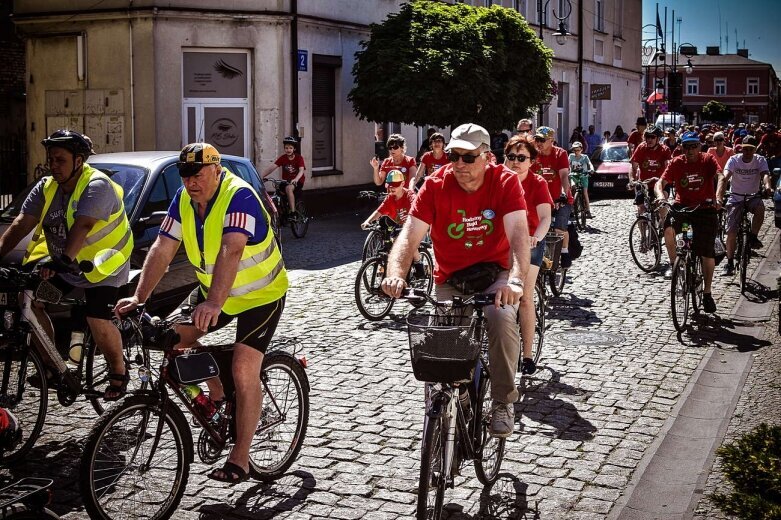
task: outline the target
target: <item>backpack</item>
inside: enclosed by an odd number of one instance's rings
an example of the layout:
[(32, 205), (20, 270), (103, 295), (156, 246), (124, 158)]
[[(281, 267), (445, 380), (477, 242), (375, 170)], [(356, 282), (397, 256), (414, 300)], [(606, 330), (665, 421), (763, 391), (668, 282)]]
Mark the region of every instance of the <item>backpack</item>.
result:
[(583, 251), (583, 247), (581, 243), (574, 223), (569, 223), (568, 226), (569, 240), (568, 249), (571, 259), (574, 260), (578, 259), (581, 255)]

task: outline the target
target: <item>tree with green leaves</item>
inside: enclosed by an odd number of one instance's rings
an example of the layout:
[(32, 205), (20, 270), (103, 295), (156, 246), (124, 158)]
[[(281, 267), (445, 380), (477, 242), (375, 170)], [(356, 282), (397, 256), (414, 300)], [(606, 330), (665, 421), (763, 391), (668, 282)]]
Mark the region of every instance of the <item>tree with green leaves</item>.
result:
[(725, 122), (730, 121), (733, 117), (732, 111), (724, 104), (715, 100), (711, 100), (702, 108), (702, 117), (707, 120), (717, 122)]
[(553, 53), (535, 34), (521, 15), (514, 10), (497, 6), (486, 8), (428, 0), (412, 0), (379, 24), (372, 24), (370, 39), (361, 43), (353, 70), (355, 85), (348, 96), (358, 117), (372, 121), (390, 121), (410, 124), (443, 127), (469, 122), (477, 123), (492, 131), (513, 127), (518, 119), (529, 116), (538, 105), (551, 97), (551, 64)]

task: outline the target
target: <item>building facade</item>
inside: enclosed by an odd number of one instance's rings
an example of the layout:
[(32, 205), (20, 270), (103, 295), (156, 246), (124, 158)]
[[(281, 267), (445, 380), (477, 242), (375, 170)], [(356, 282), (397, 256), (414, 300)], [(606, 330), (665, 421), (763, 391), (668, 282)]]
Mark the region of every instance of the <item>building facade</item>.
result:
[[(369, 24), (380, 22), (399, 8), (403, 0), (235, 0), (227, 3), (216, 0), (105, 0), (97, 4), (90, 0), (28, 0), (14, 3), (15, 31), (26, 39), (26, 112), (29, 148), (28, 173), (44, 162), (43, 148), (35, 144), (57, 128), (69, 128), (90, 134), (98, 152), (141, 150), (177, 150), (189, 141), (208, 140), (224, 152), (248, 156), (260, 167), (282, 154), (282, 137), (298, 133), (309, 176), (306, 189), (325, 189), (371, 183), (369, 161), (374, 149), (375, 124), (357, 119), (346, 97), (353, 85), (352, 66), (361, 41), (369, 38)], [(553, 74), (559, 93), (543, 111), (542, 120), (567, 136), (576, 125), (596, 124), (598, 129), (613, 129), (617, 124), (630, 125), (639, 109), (641, 0), (554, 0), (545, 2), (549, 12), (542, 39), (555, 50)], [(537, 3), (522, 0), (470, 1), (474, 5), (500, 5), (517, 10), (539, 29)], [(423, 137), (424, 128), (386, 123), (386, 131), (398, 131), (408, 139), (408, 153), (413, 155)], [(557, 45), (552, 34), (559, 25), (553, 13), (564, 16), (570, 34), (564, 45)]]

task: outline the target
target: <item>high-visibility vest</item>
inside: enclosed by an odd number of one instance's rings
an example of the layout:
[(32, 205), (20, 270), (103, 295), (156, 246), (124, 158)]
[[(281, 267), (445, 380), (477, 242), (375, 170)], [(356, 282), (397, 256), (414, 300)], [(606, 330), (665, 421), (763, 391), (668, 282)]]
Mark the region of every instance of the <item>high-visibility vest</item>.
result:
[[(130, 258), (134, 244), (132, 234), (123, 203), (123, 189), (102, 172), (85, 163), (75, 188), (68, 202), (65, 212), (67, 230), (71, 229), (75, 221), (74, 213), (78, 207), (78, 203), (90, 180), (96, 178), (104, 178), (112, 187), (119, 203), (119, 209), (105, 221), (99, 219), (88, 233), (84, 243), (75, 260), (78, 262), (86, 260), (94, 264), (99, 253), (109, 250), (117, 252), (101, 263), (100, 270), (96, 268), (89, 272), (82, 273), (90, 283), (98, 283), (119, 270)], [(35, 232), (28, 246), (23, 263), (31, 261), (41, 253), (42, 224), (59, 186), (52, 177), (46, 177), (43, 185), (44, 207)]]
[(264, 240), (258, 244), (246, 245), (240, 260), (236, 276), (222, 310), (229, 315), (235, 315), (255, 307), (276, 301), (286, 294), (288, 287), (288, 280), (282, 257), (271, 229), (269, 216), (252, 187), (240, 178), (223, 168), (223, 174), (218, 195), (206, 217), (203, 228), (203, 252), (197, 241), (195, 211), (185, 188), (181, 190), (179, 207), (182, 224), (182, 235), (187, 257), (196, 269), (196, 273), (204, 296), (208, 296), (208, 291), (211, 284), (217, 257), (221, 247), (224, 224), (230, 202), (236, 192), (242, 188), (249, 188), (257, 199), (269, 230)]

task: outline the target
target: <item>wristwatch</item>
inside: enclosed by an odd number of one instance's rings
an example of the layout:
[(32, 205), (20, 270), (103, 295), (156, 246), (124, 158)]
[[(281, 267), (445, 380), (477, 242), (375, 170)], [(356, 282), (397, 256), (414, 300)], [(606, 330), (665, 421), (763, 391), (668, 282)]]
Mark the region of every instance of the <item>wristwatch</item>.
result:
[(509, 278), (507, 282), (508, 285), (513, 285), (517, 286), (522, 289), (524, 288), (524, 281), (519, 278)]

